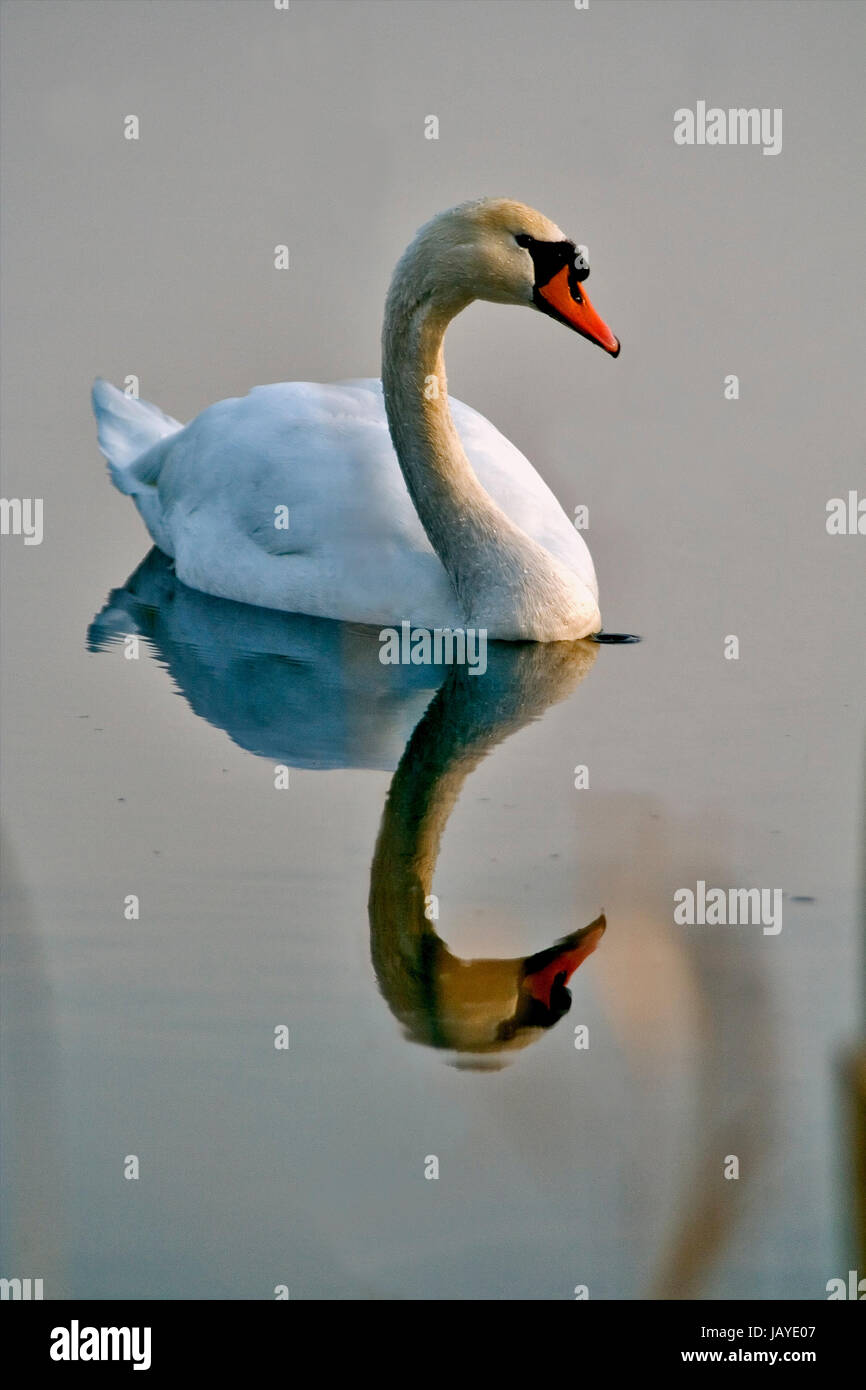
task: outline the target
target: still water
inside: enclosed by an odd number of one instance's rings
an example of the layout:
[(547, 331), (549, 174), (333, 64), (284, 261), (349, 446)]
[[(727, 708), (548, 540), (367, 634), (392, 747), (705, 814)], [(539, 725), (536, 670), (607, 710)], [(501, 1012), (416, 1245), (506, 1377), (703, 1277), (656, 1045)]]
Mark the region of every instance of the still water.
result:
[[(57, 630), (50, 613), (14, 637), (29, 657), (34, 716), (19, 699), (9, 778), (18, 793), (7, 842), (5, 1267), (44, 1278), (47, 1297), (270, 1298), (284, 1285), (292, 1298), (429, 1299), (571, 1299), (580, 1285), (593, 1297), (822, 1297), (826, 1280), (846, 1269), (847, 1146), (838, 1062), (855, 1040), (854, 879), (829, 883), (818, 856), (790, 854), (804, 836), (802, 805), (774, 785), (765, 765), (773, 722), (787, 735), (810, 711), (758, 699), (750, 717), (733, 684), (708, 713), (692, 697), (671, 709), (672, 674), (652, 640), (637, 647), (490, 645), (484, 677), (453, 669), (382, 665), (375, 631), (228, 604), (185, 588), (155, 550), (79, 630)], [(675, 925), (672, 894), (700, 880), (710, 885), (784, 889), (782, 928)], [(47, 719), (38, 684), (48, 670), (56, 703)]]

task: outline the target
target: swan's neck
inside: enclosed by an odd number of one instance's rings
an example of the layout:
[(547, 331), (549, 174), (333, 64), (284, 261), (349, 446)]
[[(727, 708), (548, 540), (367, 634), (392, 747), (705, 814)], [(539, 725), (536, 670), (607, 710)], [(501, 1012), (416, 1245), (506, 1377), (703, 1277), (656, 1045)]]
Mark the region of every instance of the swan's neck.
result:
[(450, 320), (471, 301), (465, 296), (446, 301), (432, 293), (419, 297), (412, 284), (417, 280), (411, 260), (398, 266), (388, 297), (383, 334), (382, 377), (386, 411), (393, 443), (417, 514), (452, 583), (466, 625), (488, 628), (495, 637), (563, 641), (593, 632), (593, 612), (586, 609), (586, 597), (564, 566), (514, 524), (481, 486), (464, 451), (449, 408), (443, 348), (444, 333)]

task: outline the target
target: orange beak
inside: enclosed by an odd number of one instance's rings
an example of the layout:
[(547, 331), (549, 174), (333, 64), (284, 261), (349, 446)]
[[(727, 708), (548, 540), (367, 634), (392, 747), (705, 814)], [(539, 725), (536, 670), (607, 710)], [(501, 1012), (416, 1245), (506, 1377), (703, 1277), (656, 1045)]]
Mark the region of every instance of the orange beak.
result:
[(563, 944), (563, 949), (546, 962), (542, 968), (527, 975), (524, 984), (530, 994), (546, 1006), (550, 1005), (552, 992), (558, 976), (562, 984), (566, 984), (585, 959), (594, 952), (604, 933), (606, 924), (604, 915)]
[(537, 306), (565, 323), (615, 357), (620, 353), (620, 343), (594, 309), (585, 292), (582, 285), (570, 284), (569, 266), (565, 265), (545, 285), (536, 287), (536, 293), (543, 302)]

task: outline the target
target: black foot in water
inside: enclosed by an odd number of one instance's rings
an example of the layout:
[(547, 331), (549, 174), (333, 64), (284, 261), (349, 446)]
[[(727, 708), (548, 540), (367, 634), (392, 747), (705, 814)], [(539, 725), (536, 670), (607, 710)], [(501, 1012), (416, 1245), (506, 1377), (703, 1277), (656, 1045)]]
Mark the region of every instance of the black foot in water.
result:
[(637, 643), (642, 640), (640, 636), (628, 634), (607, 633), (602, 630), (590, 636), (590, 640), (600, 644), (616, 644)]

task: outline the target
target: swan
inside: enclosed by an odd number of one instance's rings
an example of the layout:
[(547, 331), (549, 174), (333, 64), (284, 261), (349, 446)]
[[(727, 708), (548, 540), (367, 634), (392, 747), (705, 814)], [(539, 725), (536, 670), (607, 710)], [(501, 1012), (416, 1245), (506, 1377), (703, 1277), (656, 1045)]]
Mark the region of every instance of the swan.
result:
[(415, 628), (475, 627), (493, 639), (549, 642), (584, 638), (601, 630), (596, 576), (587, 546), (532, 465), (486, 418), (447, 394), (442, 341), (449, 321), (475, 299), (534, 307), (617, 356), (621, 345), (594, 310), (582, 286), (590, 267), (557, 225), (532, 208), (508, 199), (482, 199), (442, 212), (422, 227), (396, 266), (386, 300), (382, 340), (382, 378), (325, 384), (294, 382), (254, 387), (248, 395), (212, 404), (185, 427), (147, 402), (129, 396), (99, 378), (92, 392), (100, 445), (116, 488), (132, 497), (156, 545), (174, 560), (177, 576), (187, 585), (212, 595), (271, 609), (379, 626), (408, 620)]

